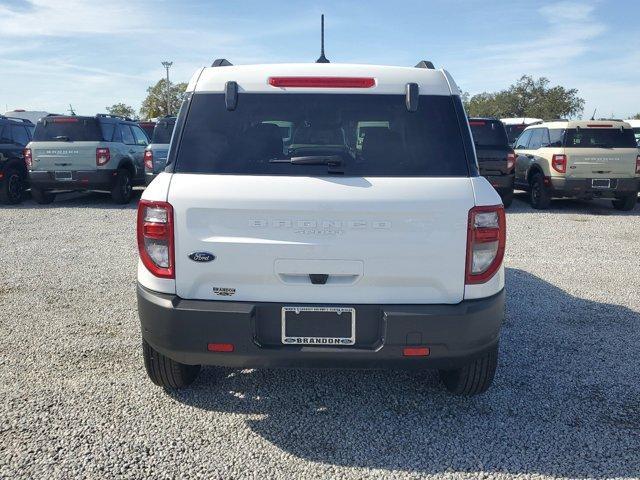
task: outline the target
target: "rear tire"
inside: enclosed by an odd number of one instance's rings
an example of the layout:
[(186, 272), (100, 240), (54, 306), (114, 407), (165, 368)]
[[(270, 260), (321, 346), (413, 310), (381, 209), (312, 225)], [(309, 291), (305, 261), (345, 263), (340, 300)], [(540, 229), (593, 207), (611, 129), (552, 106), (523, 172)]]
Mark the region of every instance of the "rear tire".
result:
[(547, 188), (544, 183), (544, 177), (540, 172), (533, 175), (530, 181), (530, 200), (531, 206), (535, 209), (539, 209), (541, 210), (549, 208), (551, 200), (551, 196)]
[(633, 192), (635, 193), (629, 195), (612, 200), (613, 207), (620, 211), (628, 211), (633, 210), (636, 206), (638, 198), (637, 193)]
[(0, 187), (0, 203), (9, 204), (11, 205), (20, 203), (23, 198), (26, 178), (20, 171), (14, 168), (8, 168), (5, 172), (4, 179)]
[(31, 187), (31, 193), (32, 197), (36, 202), (36, 203), (44, 205), (45, 204), (49, 204), (53, 202), (56, 195), (47, 190)]
[(501, 197), (502, 201), (504, 207), (507, 208), (513, 203), (514, 196), (514, 192), (513, 189), (509, 189), (511, 190), (503, 190), (499, 192)]
[(498, 345), (497, 345), (475, 360), (461, 368), (453, 370), (440, 370), (440, 378), (447, 390), (451, 393), (458, 395), (465, 395), (469, 396), (484, 393), (492, 384), (497, 366), (498, 358)]
[(194, 382), (198, 375), (201, 369), (201, 365), (187, 365), (173, 360), (158, 352), (143, 339), (143, 354), (145, 367), (148, 376), (155, 385), (170, 389), (179, 389), (186, 388)]
[(126, 204), (131, 201), (132, 193), (132, 180), (131, 173), (126, 169), (118, 169), (115, 182), (111, 191), (111, 195), (114, 202), (120, 204)]

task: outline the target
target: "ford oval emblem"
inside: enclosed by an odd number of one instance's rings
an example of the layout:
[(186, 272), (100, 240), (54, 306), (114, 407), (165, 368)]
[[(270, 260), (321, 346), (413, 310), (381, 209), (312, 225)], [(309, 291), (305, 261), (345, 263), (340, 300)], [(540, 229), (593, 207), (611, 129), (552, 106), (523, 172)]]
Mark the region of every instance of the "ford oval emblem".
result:
[(212, 253), (206, 252), (192, 252), (188, 257), (192, 260), (196, 262), (209, 262), (214, 261), (216, 257)]

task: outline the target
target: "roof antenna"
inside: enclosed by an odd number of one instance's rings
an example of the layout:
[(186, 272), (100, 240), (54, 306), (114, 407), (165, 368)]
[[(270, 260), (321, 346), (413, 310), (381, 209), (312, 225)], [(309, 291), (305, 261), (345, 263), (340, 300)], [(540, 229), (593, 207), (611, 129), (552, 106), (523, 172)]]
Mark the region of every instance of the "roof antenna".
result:
[(69, 104), (69, 109), (70, 115), (75, 116), (76, 114), (71, 104)]
[(325, 57), (324, 48), (324, 14), (322, 14), (321, 17), (321, 53), (320, 57), (316, 60), (316, 63), (330, 63), (330, 61)]
[(597, 111), (597, 107), (596, 110), (595, 108), (592, 116), (590, 120), (593, 121), (595, 120), (595, 116)]

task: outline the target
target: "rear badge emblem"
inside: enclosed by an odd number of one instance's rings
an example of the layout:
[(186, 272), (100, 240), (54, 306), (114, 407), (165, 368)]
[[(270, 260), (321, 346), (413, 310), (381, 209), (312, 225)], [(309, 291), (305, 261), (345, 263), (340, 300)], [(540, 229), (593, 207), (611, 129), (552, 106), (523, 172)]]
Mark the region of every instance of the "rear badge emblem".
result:
[(237, 289), (233, 288), (223, 287), (213, 287), (213, 292), (215, 295), (224, 296), (230, 296), (235, 295)]
[(210, 262), (216, 259), (216, 256), (208, 252), (194, 252), (187, 256), (193, 261), (198, 262)]

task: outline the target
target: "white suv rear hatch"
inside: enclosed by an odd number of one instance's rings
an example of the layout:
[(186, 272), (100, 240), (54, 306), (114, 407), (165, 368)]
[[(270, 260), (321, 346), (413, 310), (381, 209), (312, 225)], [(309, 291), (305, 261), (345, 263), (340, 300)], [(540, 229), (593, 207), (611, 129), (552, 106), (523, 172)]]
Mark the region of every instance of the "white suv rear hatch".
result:
[[(466, 178), (317, 178), (300, 177), (200, 175), (176, 174), (172, 178), (168, 201), (173, 205), (176, 227), (176, 289), (180, 297), (190, 299), (222, 299), (250, 301), (384, 303), (459, 303), (464, 293), (466, 235), (468, 212), (473, 206), (473, 194), (470, 180)], [(216, 255), (214, 262), (200, 263), (190, 260), (189, 254), (202, 251)], [(328, 275), (325, 285), (312, 284), (310, 274)], [(233, 296), (221, 296), (233, 290)]]
[[(167, 171), (173, 172), (166, 200), (173, 206), (175, 229), (175, 272), (177, 296), (187, 299), (315, 303), (456, 304), (464, 299), (468, 213), (475, 203), (470, 173), (475, 160), (465, 115), (455, 86), (446, 72), (425, 69), (311, 64), (203, 69), (189, 85), (193, 93), (188, 107), (183, 107), (184, 126), (176, 133)], [(409, 109), (411, 82), (419, 87), (418, 108)], [(188, 257), (200, 251), (215, 255), (214, 261), (197, 262)]]

